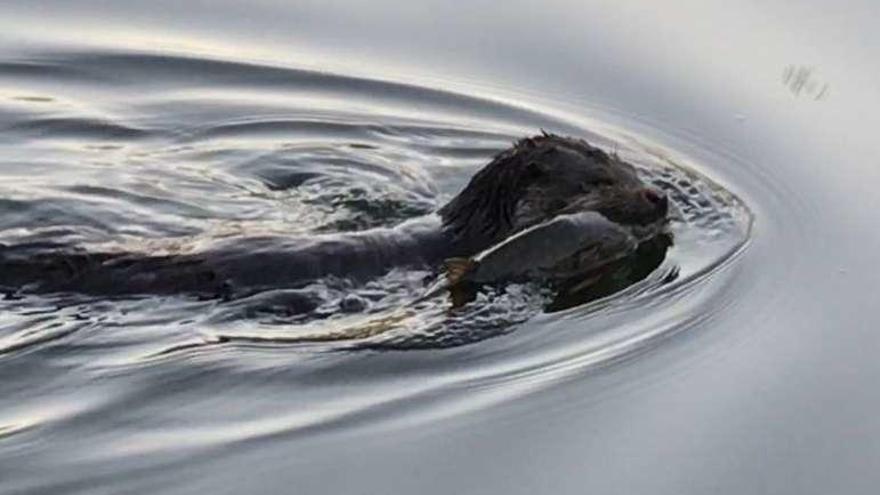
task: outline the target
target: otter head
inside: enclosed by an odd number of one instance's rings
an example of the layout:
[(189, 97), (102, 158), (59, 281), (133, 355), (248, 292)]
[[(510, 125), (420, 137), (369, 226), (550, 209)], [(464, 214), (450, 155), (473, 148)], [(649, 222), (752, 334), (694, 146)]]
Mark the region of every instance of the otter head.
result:
[(440, 210), (445, 225), (455, 236), (464, 251), (477, 251), (493, 244), (515, 232), (549, 219), (559, 214), (586, 210), (597, 211), (613, 221), (625, 225), (644, 226), (662, 222), (666, 217), (668, 206), (665, 194), (645, 185), (638, 177), (634, 167), (581, 140), (544, 134), (521, 140), (513, 147), (501, 153), (473, 177), (463, 191)]

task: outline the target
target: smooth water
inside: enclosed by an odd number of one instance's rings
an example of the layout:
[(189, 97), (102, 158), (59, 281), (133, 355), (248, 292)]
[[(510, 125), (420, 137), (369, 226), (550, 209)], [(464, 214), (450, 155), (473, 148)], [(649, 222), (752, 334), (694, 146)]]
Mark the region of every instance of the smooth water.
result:
[(260, 233), (327, 235), (391, 226), (435, 211), (497, 152), (538, 129), (580, 136), (636, 164), (646, 180), (667, 191), (673, 201), (675, 242), (657, 268), (623, 291), (575, 307), (553, 308), (543, 288), (521, 283), (482, 292), (467, 307), (452, 312), (442, 297), (412, 307), (431, 273), (399, 269), (363, 286), (344, 279), (323, 279), (307, 289), (315, 305), (307, 314), (289, 309), (301, 294), (279, 289), (232, 301), (165, 296), (101, 298), (72, 295), (11, 295), (0, 304), (0, 493), (875, 493), (880, 442), (876, 315), (880, 237), (875, 230), (878, 118), (876, 8), (871, 4), (679, 2), (674, 8), (649, 2), (418, 2), (211, 2), (91, 2), (5, 2), (0, 15), (0, 243), (63, 242), (87, 248), (167, 253), (193, 252), (217, 240)]

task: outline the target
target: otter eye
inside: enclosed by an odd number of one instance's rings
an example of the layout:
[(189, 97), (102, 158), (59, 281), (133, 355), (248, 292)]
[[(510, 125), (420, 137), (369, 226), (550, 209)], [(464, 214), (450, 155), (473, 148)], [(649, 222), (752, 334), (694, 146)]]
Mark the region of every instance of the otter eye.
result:
[(539, 162), (532, 161), (527, 164), (526, 170), (528, 175), (533, 178), (537, 178), (543, 176), (545, 172), (543, 165)]

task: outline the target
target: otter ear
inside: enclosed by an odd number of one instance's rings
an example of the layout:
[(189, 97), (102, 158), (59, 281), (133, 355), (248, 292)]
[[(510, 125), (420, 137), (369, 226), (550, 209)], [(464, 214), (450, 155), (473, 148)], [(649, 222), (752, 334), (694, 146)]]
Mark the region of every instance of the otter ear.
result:
[(526, 172), (527, 176), (533, 179), (542, 177), (547, 174), (547, 168), (543, 163), (532, 161), (527, 164), (526, 168)]

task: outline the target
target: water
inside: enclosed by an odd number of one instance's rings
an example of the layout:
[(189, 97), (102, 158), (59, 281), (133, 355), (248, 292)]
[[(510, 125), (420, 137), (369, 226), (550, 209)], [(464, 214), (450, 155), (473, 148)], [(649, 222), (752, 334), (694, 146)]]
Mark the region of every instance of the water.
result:
[[(871, 20), (877, 9), (868, 2), (825, 8), (818, 2), (656, 7), (650, 2), (531, 4), (339, 2), (294, 6), (272, 1), (181, 5), (173, 2), (7, 2), (0, 10), (0, 243), (63, 241), (89, 247), (184, 253), (219, 239), (258, 233), (334, 233), (393, 225), (441, 206), (495, 151), (540, 128), (583, 137), (637, 164), (647, 180), (668, 190), (675, 203), (675, 244), (652, 274), (613, 296), (549, 313), (543, 290), (525, 284), (483, 294), (462, 312), (449, 313), (439, 298), (411, 312), (398, 310), (422, 291), (428, 273), (400, 270), (363, 287), (328, 279), (311, 288), (321, 304), (307, 317), (284, 310), (295, 296), (279, 290), (232, 302), (176, 297), (95, 298), (33, 295), (3, 300), (0, 326), (0, 493), (279, 493), (585, 493), (874, 493), (880, 456), (874, 303), (878, 238), (874, 230), (877, 108)], [(365, 310), (345, 314), (339, 304), (354, 291), (369, 303)]]

